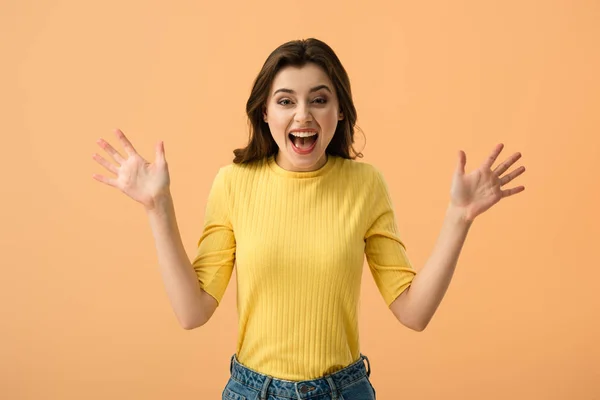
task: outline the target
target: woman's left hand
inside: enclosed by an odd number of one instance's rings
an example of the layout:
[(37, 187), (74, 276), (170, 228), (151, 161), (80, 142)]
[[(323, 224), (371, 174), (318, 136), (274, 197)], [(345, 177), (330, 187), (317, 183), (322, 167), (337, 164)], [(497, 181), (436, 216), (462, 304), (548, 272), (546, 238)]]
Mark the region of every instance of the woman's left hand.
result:
[(465, 175), (466, 154), (460, 149), (458, 164), (453, 178), (451, 190), (451, 206), (461, 210), (466, 221), (471, 222), (479, 215), (504, 198), (518, 193), (524, 190), (523, 186), (502, 190), (501, 188), (525, 171), (526, 167), (522, 166), (507, 174), (500, 176), (505, 172), (521, 157), (521, 153), (515, 153), (492, 171), (491, 168), (504, 146), (501, 142), (495, 148), (491, 154), (479, 168)]

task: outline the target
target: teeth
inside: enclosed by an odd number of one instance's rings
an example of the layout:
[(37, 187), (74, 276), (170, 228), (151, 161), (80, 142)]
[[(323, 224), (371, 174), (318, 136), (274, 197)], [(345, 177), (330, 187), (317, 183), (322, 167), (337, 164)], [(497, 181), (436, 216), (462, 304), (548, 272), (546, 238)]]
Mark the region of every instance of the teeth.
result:
[(313, 136), (317, 134), (317, 132), (291, 132), (291, 135), (298, 137), (309, 137)]

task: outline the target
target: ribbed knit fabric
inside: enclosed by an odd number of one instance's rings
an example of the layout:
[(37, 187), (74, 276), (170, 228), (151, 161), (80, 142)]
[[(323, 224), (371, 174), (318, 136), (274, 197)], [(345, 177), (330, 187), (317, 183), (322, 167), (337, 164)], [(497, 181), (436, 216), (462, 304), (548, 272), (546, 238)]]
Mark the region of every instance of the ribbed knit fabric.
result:
[(192, 263), (202, 288), (220, 303), (236, 263), (239, 334), (236, 353), (240, 362), (253, 370), (280, 379), (297, 381), (317, 378), (337, 371), (360, 359), (358, 313), (362, 271), (365, 257), (375, 282), (388, 307), (411, 283), (416, 273), (410, 263), (398, 233), (392, 203), (382, 174), (372, 165), (329, 155), (326, 164), (318, 170), (309, 172), (294, 172), (283, 169), (275, 161), (273, 156), (247, 164), (231, 164), (221, 168), (215, 178), (207, 202), (204, 230), (198, 242), (197, 255)]

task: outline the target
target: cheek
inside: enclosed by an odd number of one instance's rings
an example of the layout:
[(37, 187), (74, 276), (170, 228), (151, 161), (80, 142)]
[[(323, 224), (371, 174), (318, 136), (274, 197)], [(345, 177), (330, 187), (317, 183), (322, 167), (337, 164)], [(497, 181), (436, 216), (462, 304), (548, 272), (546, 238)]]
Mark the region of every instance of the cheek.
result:
[(283, 136), (285, 132), (287, 129), (288, 123), (284, 120), (280, 119), (276, 119), (270, 123), (270, 126), (272, 133), (278, 136)]
[(338, 113), (335, 111), (330, 111), (323, 115), (321, 119), (321, 123), (323, 128), (328, 130), (332, 130), (332, 135), (338, 122)]
[(280, 126), (286, 124), (290, 119), (290, 115), (288, 115), (289, 113), (282, 112), (281, 110), (274, 110), (269, 113), (268, 122), (269, 120), (269, 125), (276, 126)]
[(284, 118), (280, 115), (276, 116), (271, 116), (268, 123), (271, 134), (276, 141), (281, 143), (285, 141), (286, 135), (285, 133), (287, 130), (289, 123), (288, 124), (289, 119)]

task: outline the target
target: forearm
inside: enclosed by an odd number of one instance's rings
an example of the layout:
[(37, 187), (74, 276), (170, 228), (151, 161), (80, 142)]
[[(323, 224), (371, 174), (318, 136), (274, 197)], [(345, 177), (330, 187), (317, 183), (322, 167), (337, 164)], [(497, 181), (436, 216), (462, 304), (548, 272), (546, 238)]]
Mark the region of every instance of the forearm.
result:
[(460, 210), (448, 205), (442, 227), (432, 253), (422, 269), (416, 275), (407, 292), (405, 311), (406, 321), (412, 321), (418, 330), (423, 330), (428, 324), (436, 311), (444, 296), (451, 281), (461, 251), (472, 221), (467, 221)]
[(201, 290), (194, 270), (184, 248), (176, 219), (173, 200), (170, 193), (157, 199), (155, 207), (151, 210), (146, 210), (150, 223), (155, 242), (160, 270), (170, 303), (181, 325), (187, 329), (200, 325), (203, 318), (200, 298)]

